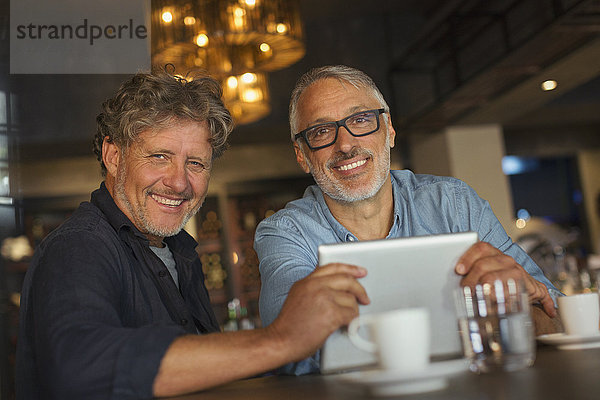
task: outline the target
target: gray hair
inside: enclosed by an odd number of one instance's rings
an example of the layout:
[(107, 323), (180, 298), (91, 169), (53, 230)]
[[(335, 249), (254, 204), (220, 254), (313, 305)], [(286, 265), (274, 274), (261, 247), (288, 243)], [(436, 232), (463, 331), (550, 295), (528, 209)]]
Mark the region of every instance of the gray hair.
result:
[(309, 86), (318, 81), (323, 79), (334, 78), (347, 83), (356, 88), (366, 88), (370, 90), (372, 95), (380, 102), (382, 107), (389, 111), (389, 108), (383, 96), (372, 79), (362, 71), (354, 68), (342, 65), (335, 65), (333, 66), (325, 66), (311, 69), (299, 78), (292, 92), (289, 107), (289, 121), (292, 141), (294, 140), (294, 136), (297, 132), (297, 108), (300, 97)]
[(206, 121), (211, 134), (212, 158), (215, 159), (222, 155), (227, 146), (227, 139), (233, 128), (233, 120), (222, 100), (222, 89), (217, 81), (207, 75), (199, 74), (187, 79), (174, 76), (163, 70), (157, 69), (150, 73), (138, 73), (123, 83), (114, 97), (107, 100), (102, 104), (102, 112), (97, 117), (97, 130), (94, 140), (94, 151), (101, 165), (103, 175), (106, 176), (106, 167), (102, 160), (102, 144), (105, 138), (123, 149), (128, 148), (142, 132), (150, 130), (154, 131), (166, 128), (183, 121), (201, 122)]

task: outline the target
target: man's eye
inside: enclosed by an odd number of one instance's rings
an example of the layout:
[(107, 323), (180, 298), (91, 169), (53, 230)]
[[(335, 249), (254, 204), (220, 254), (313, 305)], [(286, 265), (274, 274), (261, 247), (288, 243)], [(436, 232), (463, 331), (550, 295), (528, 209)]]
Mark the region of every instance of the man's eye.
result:
[(188, 161), (188, 164), (192, 169), (197, 170), (202, 170), (206, 169), (206, 165), (204, 163), (197, 161), (190, 161), (192, 160)]
[(371, 122), (371, 121), (373, 118), (372, 114), (368, 113), (369, 114), (361, 114), (353, 117), (350, 121), (351, 124), (363, 124)]
[(322, 126), (320, 127), (315, 128), (307, 133), (309, 134), (309, 135), (314, 137), (326, 135), (330, 133), (331, 131), (331, 127), (329, 126)]
[(166, 159), (166, 156), (163, 154), (152, 154), (151, 157), (155, 159), (158, 159), (163, 160), (161, 159)]

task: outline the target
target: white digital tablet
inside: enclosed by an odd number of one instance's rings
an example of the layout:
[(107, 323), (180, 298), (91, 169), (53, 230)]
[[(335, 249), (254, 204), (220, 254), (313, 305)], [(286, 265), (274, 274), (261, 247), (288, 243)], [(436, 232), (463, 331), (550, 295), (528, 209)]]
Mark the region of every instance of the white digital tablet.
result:
[[(454, 271), (455, 264), (463, 253), (478, 240), (477, 233), (467, 232), (415, 237), (321, 245), (318, 250), (320, 265), (336, 262), (358, 265), (367, 269), (369, 274), (359, 282), (364, 286), (371, 301), (370, 305), (360, 306), (360, 314), (367, 314), (381, 312), (400, 308), (425, 307), (429, 309), (431, 321), (431, 350), (432, 360), (462, 357), (462, 352), (453, 300), (453, 290), (459, 287), (460, 277)], [(340, 372), (374, 365), (376, 360), (373, 354), (357, 349), (342, 330), (338, 330), (329, 337), (322, 348), (320, 361), (322, 373)]]

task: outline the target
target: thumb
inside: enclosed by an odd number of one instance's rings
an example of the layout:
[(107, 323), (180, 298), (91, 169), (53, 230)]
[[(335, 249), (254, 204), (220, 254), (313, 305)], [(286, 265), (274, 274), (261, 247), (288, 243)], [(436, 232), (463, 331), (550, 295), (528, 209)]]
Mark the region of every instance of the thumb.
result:
[(558, 315), (553, 301), (551, 297), (547, 294), (545, 297), (540, 300), (540, 302), (544, 310), (549, 317), (554, 318)]

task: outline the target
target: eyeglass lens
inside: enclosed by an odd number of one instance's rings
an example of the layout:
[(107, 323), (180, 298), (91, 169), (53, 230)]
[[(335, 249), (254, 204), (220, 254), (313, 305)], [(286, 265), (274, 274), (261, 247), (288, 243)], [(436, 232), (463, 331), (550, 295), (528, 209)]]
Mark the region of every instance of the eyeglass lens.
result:
[[(378, 111), (368, 111), (351, 115), (344, 120), (340, 121), (340, 126), (344, 126), (353, 136), (360, 136), (372, 133), (378, 129)], [(338, 126), (335, 122), (318, 125), (306, 131), (306, 138), (310, 146), (317, 147), (327, 145), (335, 141)]]

